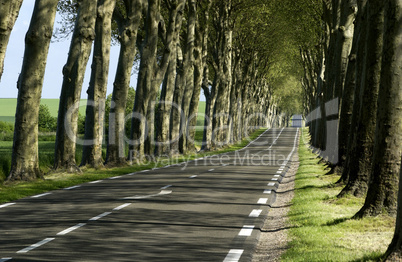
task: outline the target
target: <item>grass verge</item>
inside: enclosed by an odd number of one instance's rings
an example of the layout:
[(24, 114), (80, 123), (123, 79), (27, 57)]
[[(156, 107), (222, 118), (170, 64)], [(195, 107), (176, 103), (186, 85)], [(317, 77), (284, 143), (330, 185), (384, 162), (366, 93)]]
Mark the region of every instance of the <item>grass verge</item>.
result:
[(82, 174), (53, 173), (46, 175), (44, 179), (31, 182), (21, 182), (8, 185), (0, 185), (0, 204), (49, 191), (68, 187), (88, 182), (131, 173), (139, 171), (181, 162), (189, 161), (201, 157), (229, 152), (238, 150), (246, 146), (250, 142), (255, 139), (267, 129), (261, 129), (254, 132), (246, 139), (244, 139), (240, 142), (225, 148), (215, 151), (206, 152), (195, 154), (179, 156), (172, 158), (158, 159), (158, 161), (151, 161), (138, 165), (133, 165), (121, 168), (99, 169), (100, 170), (88, 169), (84, 169), (84, 173)]
[(327, 175), (328, 169), (324, 164), (319, 164), (319, 159), (308, 147), (307, 141), (310, 141), (305, 128), (300, 139), (299, 156), (300, 165), (295, 178), (295, 194), (290, 211), (288, 215), (290, 224), (288, 249), (281, 258), (281, 261), (379, 261), (392, 239), (394, 231), (395, 219), (387, 216), (374, 217), (357, 220), (351, 219), (356, 212), (361, 208), (364, 202), (364, 198), (357, 198), (353, 196), (338, 199), (337, 195), (343, 188), (335, 184), (339, 177), (338, 175)]

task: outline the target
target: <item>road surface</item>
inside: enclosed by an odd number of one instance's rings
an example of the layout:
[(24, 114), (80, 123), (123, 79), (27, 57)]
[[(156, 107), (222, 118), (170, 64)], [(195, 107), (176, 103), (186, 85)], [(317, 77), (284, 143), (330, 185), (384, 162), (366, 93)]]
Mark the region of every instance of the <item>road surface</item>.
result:
[(294, 128), (268, 130), (242, 150), (158, 169), (148, 170), (85, 184), (34, 196), (10, 203), (0, 204), (0, 261), (232, 261), (250, 261), (256, 246), (261, 228), (272, 204), (275, 200), (275, 191), (290, 165), (289, 160), (295, 151), (298, 129)]

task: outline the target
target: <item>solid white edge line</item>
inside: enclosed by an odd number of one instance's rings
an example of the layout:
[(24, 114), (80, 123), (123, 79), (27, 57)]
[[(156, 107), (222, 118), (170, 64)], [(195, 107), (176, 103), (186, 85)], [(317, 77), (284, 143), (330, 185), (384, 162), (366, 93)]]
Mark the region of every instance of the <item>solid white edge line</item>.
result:
[(228, 253), (223, 262), (235, 262), (239, 261), (240, 258), (244, 251), (245, 250), (239, 249), (231, 249)]
[(64, 190), (70, 190), (81, 187), (82, 186), (71, 186), (73, 187), (64, 188)]
[(2, 208), (13, 205), (16, 203), (8, 203), (0, 205), (0, 208)]
[(92, 184), (99, 183), (103, 181), (104, 180), (99, 180), (90, 182), (88, 183)]
[(59, 233), (56, 234), (58, 235), (65, 235), (77, 229), (86, 225), (86, 223), (80, 223), (76, 225), (71, 227), (59, 232)]
[(36, 196), (31, 196), (31, 198), (38, 198), (48, 195), (52, 194), (50, 193), (42, 193), (44, 194), (34, 195)]
[(112, 180), (115, 179), (121, 178), (123, 176), (116, 176), (114, 177), (108, 178)]
[(21, 250), (17, 251), (17, 253), (26, 253), (30, 251), (47, 243), (55, 239), (56, 238), (45, 238), (45, 239), (34, 244), (28, 247)]
[(120, 210), (132, 204), (133, 203), (126, 203), (124, 204), (123, 204), (113, 209), (114, 210)]

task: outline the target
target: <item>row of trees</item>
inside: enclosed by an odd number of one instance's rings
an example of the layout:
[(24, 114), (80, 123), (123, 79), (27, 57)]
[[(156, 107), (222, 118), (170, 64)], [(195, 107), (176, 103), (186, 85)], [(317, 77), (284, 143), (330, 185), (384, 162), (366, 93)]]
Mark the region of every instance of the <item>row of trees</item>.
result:
[[(323, 25), (325, 29), (320, 44), (314, 48), (302, 48), (301, 53), (304, 62), (305, 74), (303, 81), (305, 92), (304, 106), (309, 122), (312, 143), (332, 164), (332, 171), (341, 174), (339, 182), (346, 186), (338, 196), (352, 195), (366, 198), (363, 208), (355, 214), (355, 218), (384, 214), (394, 215), (397, 213), (398, 191), (400, 176), (402, 148), (402, 74), (401, 70), (402, 60), (402, 44), (401, 40), (402, 30), (402, 0), (323, 0)], [(390, 257), (400, 256), (401, 242), (400, 209), (398, 209), (398, 219), (395, 237), (388, 251)], [(398, 201), (402, 204), (402, 192)]]
[[(38, 113), (47, 56), (57, 10), (64, 14), (63, 34), (72, 34), (68, 59), (62, 70), (63, 75), (58, 116), (55, 151), (54, 169), (72, 172), (80, 172), (75, 156), (77, 139), (78, 108), (85, 72), (91, 52), (93, 56), (85, 120), (85, 131), (81, 166), (95, 167), (125, 165), (127, 158), (126, 144), (129, 143), (130, 155), (138, 159), (151, 155), (159, 156), (190, 153), (196, 150), (194, 143), (196, 121), (201, 89), (206, 97), (205, 121), (202, 149), (207, 150), (233, 143), (247, 136), (249, 131), (260, 126), (279, 126), (288, 121), (291, 114), (299, 111), (297, 83), (285, 76), (298, 73), (297, 52), (300, 42), (309, 42), (307, 35), (300, 39), (297, 35), (304, 29), (296, 28), (299, 33), (293, 34), (287, 30), (291, 24), (286, 19), (290, 11), (291, 2), (254, 0), (97, 0), (43, 0), (36, 1), (30, 25), (26, 36), (24, 60), (18, 83), (18, 98), (11, 170), (8, 180), (31, 180), (41, 177), (38, 161)], [(22, 1), (4, 0), (0, 24), (2, 37), (0, 54), (4, 53), (9, 35), (19, 11)], [(109, 64), (110, 46), (114, 43), (120, 44), (120, 52), (109, 113), (105, 116), (105, 104)], [(132, 113), (127, 116), (126, 107), (132, 97), (128, 95), (133, 64), (138, 66), (138, 76)], [(102, 158), (102, 147), (105, 117), (108, 123), (106, 160)], [(125, 126), (131, 121), (130, 138), (126, 137)]]

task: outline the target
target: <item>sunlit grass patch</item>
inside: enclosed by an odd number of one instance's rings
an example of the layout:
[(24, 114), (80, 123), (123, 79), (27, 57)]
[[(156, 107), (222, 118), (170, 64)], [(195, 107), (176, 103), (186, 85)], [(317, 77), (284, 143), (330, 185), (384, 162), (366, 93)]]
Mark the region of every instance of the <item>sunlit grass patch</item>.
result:
[(303, 141), (308, 141), (304, 131), (304, 139), (301, 139), (299, 151), (300, 165), (295, 182), (295, 194), (289, 214), (290, 226), (289, 236), (290, 240), (288, 249), (282, 257), (282, 261), (379, 261), (392, 239), (394, 231), (395, 219), (391, 217), (385, 216), (366, 218), (358, 220), (352, 219), (354, 215), (362, 206), (365, 198), (357, 198), (353, 196), (347, 196), (343, 198), (336, 198), (343, 187), (335, 184), (340, 177), (336, 175), (327, 175), (328, 169), (324, 164), (318, 164), (319, 161)]

